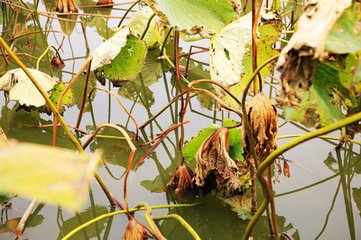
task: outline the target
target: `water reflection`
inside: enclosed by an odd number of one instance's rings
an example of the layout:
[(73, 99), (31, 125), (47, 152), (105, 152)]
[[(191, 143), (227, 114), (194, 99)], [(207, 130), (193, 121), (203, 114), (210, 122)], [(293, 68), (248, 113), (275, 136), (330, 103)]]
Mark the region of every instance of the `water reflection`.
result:
[[(281, 231), (287, 232), (296, 239), (357, 239), (361, 234), (360, 214), (361, 210), (361, 187), (359, 183), (361, 168), (360, 154), (358, 148), (346, 143), (346, 149), (331, 152), (323, 163), (321, 161), (334, 146), (317, 142), (316, 151), (309, 151), (315, 147), (294, 149), (296, 152), (287, 153), (286, 158), (313, 170), (317, 176), (294, 165), (291, 166), (292, 176), (288, 181), (283, 180), (276, 187), (277, 194), (311, 184), (311, 186), (276, 199), (278, 213), (277, 220)], [(174, 82), (168, 66), (158, 59), (159, 50), (153, 50), (148, 52), (143, 70), (136, 80), (111, 90), (120, 95), (135, 117), (143, 122), (153, 115), (176, 95)], [(179, 133), (177, 129), (161, 143), (159, 147), (133, 175), (134, 183), (132, 187), (135, 200), (146, 201), (153, 205), (179, 201), (164, 192), (165, 186), (176, 168), (182, 162), (178, 147)], [(211, 194), (204, 197), (191, 198), (191, 202), (201, 202), (197, 207), (171, 210), (164, 213), (177, 213), (193, 226), (203, 239), (240, 239), (246, 224), (218, 198)], [(24, 238), (33, 239), (49, 230), (49, 226), (56, 223), (58, 228), (51, 227), (53, 237), (58, 239), (81, 224), (99, 215), (112, 211), (100, 190), (94, 190), (94, 199), (89, 201), (88, 208), (78, 213), (63, 213), (61, 209), (49, 208), (37, 209), (30, 220)], [(28, 112), (8, 103), (2, 97), (2, 104), (0, 124), (8, 137), (24, 141), (51, 144), (52, 128), (37, 128), (38, 125), (51, 124), (51, 118), (35, 111)], [(104, 129), (90, 146), (91, 151), (99, 148), (103, 149), (108, 172), (102, 171), (103, 177), (109, 179), (107, 183), (117, 195), (120, 196), (121, 176), (126, 165), (130, 150), (122, 136), (110, 129)], [(192, 99), (191, 107), (195, 110), (186, 115), (193, 120), (186, 128), (186, 141), (198, 133), (199, 129), (217, 121), (225, 114), (216, 112), (214, 104), (207, 96), (197, 95), (197, 100)], [(113, 122), (125, 127), (130, 135), (134, 137), (134, 127), (128, 126), (128, 118), (106, 94), (91, 94), (90, 101), (93, 105), (93, 114), (99, 124), (107, 121), (106, 115), (113, 116)], [(87, 13), (103, 14), (105, 18), (95, 18), (88, 16), (80, 16), (80, 21), (86, 25), (88, 32), (97, 31), (88, 35), (92, 47), (111, 35), (112, 22), (105, 17), (113, 13), (114, 9), (83, 9)], [(73, 239), (119, 239), (121, 234), (119, 217), (115, 217), (102, 220), (78, 233)], [(35, 33), (25, 38), (16, 39), (15, 44), (21, 58), (30, 67), (34, 67), (37, 61), (30, 56), (40, 56), (47, 45), (48, 35)], [(27, 12), (20, 11), (16, 22), (15, 13), (5, 5), (9, 14), (3, 17), (2, 36), (8, 40), (22, 35), (26, 25), (28, 31), (37, 32), (38, 28), (31, 26), (30, 19), (26, 19)], [(180, 109), (177, 102), (161, 116), (145, 128), (138, 145), (148, 141), (176, 121)], [(28, 202), (17, 198), (14, 203), (14, 210), (1, 207), (0, 230), (0, 238), (13, 239), (9, 232), (13, 230), (22, 215), (22, 211), (13, 211)], [(41, 70), (68, 81), (70, 76), (74, 75), (75, 66), (83, 61), (84, 50), (82, 46), (75, 50), (69, 61), (74, 61), (73, 66), (68, 65), (63, 72), (53, 71), (45, 60), (40, 66)], [(170, 239), (191, 239), (190, 235), (175, 220), (164, 220), (159, 223), (162, 231)], [(75, 106), (64, 113), (68, 122), (75, 122), (84, 87), (84, 76), (75, 83)], [(190, 62), (189, 80), (209, 78), (208, 65), (195, 61)], [(266, 217), (262, 216), (254, 231), (254, 239), (268, 239), (268, 226)], [(60, 19), (60, 28), (68, 35), (69, 42), (79, 34), (74, 29), (75, 14), (73, 21), (67, 22)], [(57, 145), (73, 149), (72, 144), (59, 127)], [(93, 120), (89, 114), (84, 117), (82, 127), (90, 133), (94, 130)], [(134, 164), (142, 157), (148, 148), (140, 148), (136, 153)], [(99, 85), (93, 75), (90, 81), (89, 90)], [(72, 51), (70, 46), (65, 46), (63, 50), (68, 57)], [(284, 133), (299, 131), (299, 129), (285, 127)], [(89, 100), (86, 104), (85, 112), (92, 112)], [(0, 70), (1, 74), (7, 70), (2, 65)], [(6, 68), (14, 68), (15, 64), (11, 63)], [(329, 179), (323, 176), (330, 176), (330, 172), (334, 175)], [(53, 218), (54, 212), (58, 213), (57, 218)], [(81, 4), (91, 4), (88, 0)], [(210, 90), (209, 86), (200, 86)], [(321, 179), (320, 184), (313, 185)], [(166, 51), (172, 53), (171, 48)], [(13, 216), (8, 215), (9, 210)]]

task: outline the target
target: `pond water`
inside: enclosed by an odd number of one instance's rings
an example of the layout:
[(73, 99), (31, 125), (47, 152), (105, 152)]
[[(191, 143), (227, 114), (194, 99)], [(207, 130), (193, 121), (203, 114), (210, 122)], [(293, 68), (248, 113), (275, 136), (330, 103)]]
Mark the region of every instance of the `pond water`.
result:
[[(303, 144), (284, 154), (284, 158), (290, 161), (291, 178), (279, 176), (274, 185), (278, 224), (281, 232), (286, 232), (295, 239), (361, 239), (361, 189), (360, 146), (348, 144), (339, 152), (335, 152), (335, 144), (318, 139)], [(180, 199), (164, 192), (164, 187), (181, 161), (178, 146), (180, 128), (169, 134), (137, 171), (131, 171), (128, 181), (128, 192), (129, 206), (133, 207), (143, 201), (152, 206), (175, 203), (200, 202), (196, 206), (188, 208), (153, 210), (154, 216), (176, 213), (182, 216), (196, 231), (204, 239), (240, 239), (247, 223), (239, 218), (215, 193), (204, 196), (190, 196)], [(97, 86), (120, 94), (121, 102), (129, 109), (140, 126), (169, 103), (176, 94), (176, 84), (168, 65), (160, 60), (150, 64), (148, 72), (143, 72), (137, 83), (131, 83), (118, 87), (109, 86), (108, 81), (104, 87), (91, 75), (90, 88)], [(113, 210), (95, 179), (91, 185), (87, 205), (78, 214), (50, 205), (37, 205), (21, 239), (60, 239), (67, 233), (81, 224), (97, 216)], [(61, 23), (56, 19), (39, 16), (41, 25), (49, 30), (45, 35), (47, 43), (58, 47), (63, 35), (53, 31), (68, 31), (60, 52), (66, 66), (60, 71), (53, 69), (53, 74), (63, 81), (69, 82), (84, 62), (88, 53), (81, 24), (77, 23), (72, 28), (71, 23)], [(23, 141), (47, 144), (51, 144), (52, 128), (37, 128), (38, 125), (51, 123), (52, 117), (44, 113), (30, 112), (21, 109), (13, 102), (8, 102), (1, 96), (1, 126), (8, 137)], [(123, 199), (123, 176), (130, 149), (123, 140), (98, 137), (90, 145), (87, 152), (100, 148), (104, 150), (105, 164), (99, 168), (99, 172), (109, 189), (119, 200)], [(124, 127), (133, 137), (136, 129), (115, 98), (102, 91), (96, 91), (91, 100), (91, 106), (88, 102), (79, 128), (87, 132), (82, 138), (83, 143), (98, 124), (111, 123)], [(90, 51), (94, 50), (119, 22), (119, 18), (107, 18), (107, 16), (122, 16), (130, 3), (109, 9), (80, 8), (82, 12), (105, 15), (103, 17), (79, 16), (78, 20), (84, 23)], [(223, 117), (230, 117), (236, 121), (240, 120), (235, 115), (216, 110), (212, 103), (207, 110), (207, 99), (194, 97), (191, 101), (191, 111), (187, 111), (185, 119), (191, 120), (185, 127), (185, 140), (189, 140), (201, 129), (213, 123), (220, 125)], [(128, 221), (125, 215), (118, 215), (98, 222), (79, 232), (73, 239), (121, 239)], [(15, 239), (12, 232), (31, 200), (17, 197), (11, 201), (12, 205), (9, 209), (2, 206), (0, 220), (0, 239)], [(140, 133), (139, 143), (148, 141), (171, 126), (177, 118), (180, 107), (177, 101)], [(168, 239), (193, 239), (175, 220), (159, 221), (160, 230)], [(74, 86), (76, 105), (66, 109), (63, 116), (68, 124), (75, 125), (77, 121), (84, 77), (82, 75)], [(209, 78), (207, 53), (194, 55), (190, 70), (194, 78)], [(15, 26), (22, 28), (24, 23), (30, 27), (33, 21), (28, 21), (23, 13), (17, 22), (8, 22), (2, 21), (2, 35), (7, 41), (9, 37), (8, 30)], [(254, 239), (269, 239), (267, 217), (263, 215), (253, 232)], [(287, 123), (280, 119), (279, 136), (305, 133), (297, 124)], [(73, 148), (71, 143), (59, 129), (57, 146)], [(182, 42), (182, 50), (187, 53), (191, 44), (207, 46), (208, 42), (204, 40), (192, 43)], [(139, 160), (147, 149), (137, 149), (135, 160)], [(146, 225), (142, 212), (136, 212), (135, 217)], [(17, 44), (24, 47), (21, 51), (28, 52), (25, 48), (24, 38), (20, 38)], [(321, 181), (325, 181), (309, 188), (287, 193)], [(104, 130), (101, 135), (118, 135), (114, 131)], [(279, 145), (286, 143), (292, 138), (279, 138)], [(42, 63), (41, 70), (49, 72), (48, 65)], [(50, 10), (44, 6), (43, 2), (39, 6), (39, 11)], [(82, 6), (94, 4), (93, 2), (80, 1)], [(36, 34), (38, 39), (31, 38), (28, 40), (41, 42), (40, 35)], [(37, 46), (32, 51), (33, 55), (39, 56)], [(153, 50), (150, 54), (157, 56), (159, 50)], [(2, 63), (1, 74), (6, 71)], [(8, 69), (15, 68), (13, 63)]]

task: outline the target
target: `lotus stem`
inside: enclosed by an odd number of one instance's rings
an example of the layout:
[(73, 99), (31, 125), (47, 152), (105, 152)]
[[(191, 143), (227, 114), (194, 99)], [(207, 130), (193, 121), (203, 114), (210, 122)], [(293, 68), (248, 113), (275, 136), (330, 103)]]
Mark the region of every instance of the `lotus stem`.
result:
[[(361, 112), (345, 118), (339, 121), (324, 127), (300, 136), (293, 140), (279, 147), (272, 152), (259, 166), (257, 173), (257, 177), (261, 177), (266, 168), (271, 165), (276, 158), (280, 155), (302, 143), (314, 138), (318, 137), (333, 131), (339, 129), (352, 123), (357, 122), (361, 120)], [(247, 240), (251, 233), (254, 226), (266, 208), (269, 203), (269, 199), (268, 192), (265, 192), (266, 194), (265, 198), (262, 203), (260, 207), (247, 226), (242, 238), (243, 240)]]
[(192, 235), (195, 240), (201, 240), (200, 236), (197, 233), (180, 215), (176, 214), (168, 214), (168, 215), (153, 217), (153, 220), (161, 220), (166, 219), (164, 220), (171, 219), (175, 219), (180, 222), (183, 227)]
[[(107, 213), (99, 216), (88, 221), (69, 232), (67, 235), (62, 238), (62, 240), (67, 240), (81, 230), (89, 226), (94, 223), (103, 219), (122, 214), (133, 213), (139, 211), (143, 211), (147, 209), (144, 207), (137, 207), (135, 208), (131, 208), (127, 210), (124, 210)], [(175, 208), (192, 207), (198, 204), (196, 203), (192, 204), (174, 204), (166, 205), (150, 206), (151, 209), (158, 209)]]

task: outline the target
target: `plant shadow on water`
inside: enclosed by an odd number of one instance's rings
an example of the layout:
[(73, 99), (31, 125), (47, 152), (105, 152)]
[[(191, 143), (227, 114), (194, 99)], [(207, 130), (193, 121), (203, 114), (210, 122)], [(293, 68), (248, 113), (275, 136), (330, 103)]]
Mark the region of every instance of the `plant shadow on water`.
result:
[[(240, 19), (233, 9), (214, 2), (216, 11), (209, 17), (209, 2), (202, 8), (199, 0), (190, 5), (184, 1), (172, 3), (168, 10), (164, 1), (146, 1), (152, 9), (162, 8), (166, 12), (179, 4), (187, 5), (174, 12), (169, 26), (161, 28), (151, 10), (140, 3), (130, 10), (132, 3), (120, 3), (108, 8), (95, 8), (94, 1), (80, 0), (79, 13), (66, 16), (50, 14), (55, 11), (55, 4), (48, 1), (21, 4), (28, 9), (23, 9), (13, 2), (1, 2), (1, 38), (13, 43), (12, 49), (28, 68), (35, 68), (65, 83), (56, 94), (54, 88), (50, 98), (56, 106), (64, 89), (76, 80), (63, 100), (60, 112), (87, 152), (92, 154), (101, 149), (103, 162), (97, 171), (114, 196), (119, 200), (118, 207), (130, 210), (131, 214), (110, 205), (101, 187), (95, 182), (91, 185), (85, 208), (74, 210), (36, 202), (22, 230), (24, 236), (19, 239), (62, 239), (77, 230), (69, 239), (119, 239), (127, 229), (127, 223), (134, 219), (148, 228), (148, 232), (160, 239), (197, 239), (186, 226), (190, 225), (201, 239), (240, 239), (248, 227), (251, 216), (251, 191), (249, 174), (241, 175), (242, 187), (230, 192), (221, 187), (214, 191), (199, 190), (179, 196), (167, 184), (179, 166), (186, 165), (195, 173), (198, 149), (220, 126), (230, 127), (227, 152), (241, 170), (249, 171), (247, 156), (243, 152), (242, 134), (247, 130), (231, 127), (237, 124), (241, 115), (237, 101), (224, 92), (229, 91), (240, 99), (246, 88), (246, 82), (222, 90), (206, 79), (216, 79), (224, 85), (232, 85), (242, 73), (247, 81), (255, 71), (251, 42), (240, 45), (239, 41), (221, 42), (240, 26), (226, 25), (232, 22), (241, 23), (242, 32), (251, 34), (251, 29), (243, 26), (248, 21), (247, 14), (252, 8), (251, 0), (245, 7)], [(359, 124), (343, 130), (341, 139), (336, 132), (292, 149), (277, 159), (272, 175), (277, 213), (275, 219), (281, 239), (358, 239), (361, 235), (361, 175)], [(258, 76), (266, 81), (263, 92), (269, 91), (272, 98), (279, 83), (290, 84), (291, 91), (284, 91), (281, 102), (299, 100), (299, 106), (277, 105), (277, 111), (283, 113), (279, 117), (279, 147), (287, 143), (287, 138), (295, 138), (314, 129), (304, 127), (295, 122), (311, 127), (321, 128), (343, 119), (347, 108), (348, 115), (359, 112), (360, 81), (355, 78), (351, 83), (342, 80), (342, 76), (353, 77), (361, 72), (360, 48), (352, 41), (356, 54), (336, 55), (319, 64), (313, 75), (300, 68), (305, 77), (292, 84), (279, 80), (272, 64), (261, 70)], [(1, 100), (1, 127), (7, 137), (19, 141), (75, 149), (64, 127), (58, 127), (54, 136), (52, 110), (45, 107), (21, 106), (12, 99), (11, 88)], [(291, 2), (280, 5), (275, 3), (271, 5), (286, 16), (283, 20), (265, 20), (259, 28), (258, 58), (259, 64), (277, 55), (284, 45), (278, 41), (288, 42), (294, 22), (303, 12), (302, 5)], [(23, 215), (30, 202), (30, 199), (0, 192), (0, 239), (14, 239)], [(114, 63), (97, 66), (93, 75), (86, 66), (82, 67), (88, 56), (106, 39), (117, 38), (124, 47), (111, 59)], [(274, 239), (268, 234), (274, 223), (263, 213), (256, 223), (252, 232), (253, 239)], [(201, 24), (203, 19), (212, 19), (202, 28), (187, 29), (188, 20), (183, 18), (182, 11), (190, 12), (193, 7), (204, 9), (198, 19), (188, 18), (192, 25)], [(4, 62), (0, 67), (0, 76), (19, 66), (1, 49)], [(128, 18), (123, 22), (134, 21), (132, 32), (126, 26), (116, 33), (113, 29), (129, 11), (129, 16), (139, 14), (144, 19)], [(226, 68), (230, 66), (234, 71), (227, 80), (219, 80), (225, 73), (219, 72), (215, 64)], [(166, 36), (174, 30), (170, 25), (183, 29), (184, 39), (178, 44), (177, 32), (168, 40)], [(64, 68), (49, 65), (53, 56), (61, 57), (65, 64)], [(258, 182), (256, 192), (259, 206), (266, 192)], [(188, 62), (187, 53), (193, 40), (199, 46)], [(328, 46), (337, 54), (341, 46), (331, 41)], [(236, 64), (232, 54), (242, 55), (241, 66)], [(291, 93), (299, 82), (305, 84), (298, 89), (302, 94)], [(240, 193), (247, 203), (244, 207), (239, 201)], [(360, 8), (360, 3), (354, 3), (352, 11)], [(307, 82), (307, 75), (314, 77), (312, 84)], [(347, 12), (339, 22), (348, 21)], [(337, 37), (337, 25), (331, 35)], [(224, 48), (226, 43), (237, 47)], [(344, 141), (343, 145), (337, 145), (339, 140)], [(282, 177), (290, 173), (290, 178)]]

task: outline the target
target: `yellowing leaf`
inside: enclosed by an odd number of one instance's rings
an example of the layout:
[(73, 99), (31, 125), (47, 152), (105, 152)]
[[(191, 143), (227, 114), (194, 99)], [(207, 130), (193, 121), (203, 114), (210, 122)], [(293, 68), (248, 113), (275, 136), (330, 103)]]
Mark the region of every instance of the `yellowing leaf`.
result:
[(243, 73), (243, 68), (242, 64), (244, 55), (247, 51), (246, 45), (251, 44), (251, 34), (252, 24), (251, 13), (244, 16), (226, 26), (211, 39), (210, 54), (210, 70), (211, 78), (216, 81), (227, 86), (237, 84), (240, 80)]
[(100, 160), (100, 154), (96, 153), (91, 156), (86, 153), (81, 153), (66, 149), (59, 148), (27, 143), (18, 143), (10, 142), (9, 145), (0, 148), (0, 192), (12, 193), (32, 199), (34, 198), (43, 202), (59, 205), (70, 210), (79, 210), (83, 205), (87, 197), (89, 181), (92, 178)]
[[(5, 90), (3, 91), (9, 92), (9, 96), (10, 100), (18, 101), (22, 105), (32, 106), (39, 107), (45, 105), (45, 100), (32, 82), (22, 69), (18, 67), (18, 69), (11, 70), (4, 74), (0, 79), (0, 90)], [(33, 69), (28, 69), (35, 78), (41, 87), (47, 92), (52, 90), (57, 81), (50, 76), (40, 71)]]
[[(147, 27), (147, 23), (154, 13), (151, 9), (146, 9), (138, 11), (136, 13), (132, 14), (132, 15), (129, 20), (130, 21), (128, 25), (130, 29), (140, 37), (141, 36), (142, 36)], [(148, 48), (152, 48), (156, 47), (161, 40), (161, 39), (163, 35), (163, 31), (161, 31), (160, 22), (159, 16), (155, 16), (151, 21), (148, 29), (143, 39), (146, 44)]]

